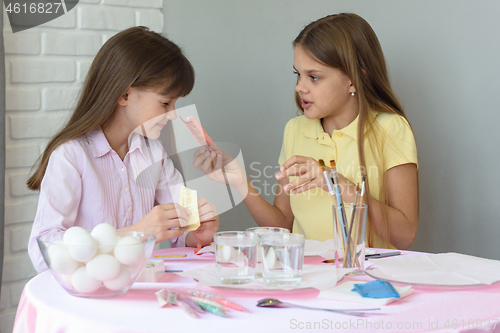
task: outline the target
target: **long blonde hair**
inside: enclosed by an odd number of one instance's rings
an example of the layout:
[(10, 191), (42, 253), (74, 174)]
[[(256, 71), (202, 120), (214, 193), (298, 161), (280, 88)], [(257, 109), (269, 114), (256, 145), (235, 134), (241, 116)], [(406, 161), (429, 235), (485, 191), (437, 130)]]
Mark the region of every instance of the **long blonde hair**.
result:
[[(320, 62), (328, 66), (342, 70), (350, 79), (355, 88), (359, 104), (359, 110), (357, 134), (358, 157), (361, 170), (366, 170), (364, 141), (366, 137), (370, 148), (376, 156), (381, 156), (380, 129), (370, 114), (370, 110), (397, 114), (407, 119), (401, 105), (391, 88), (386, 67), (384, 56), (376, 34), (368, 23), (358, 15), (349, 13), (342, 13), (327, 16), (309, 24), (301, 31), (293, 43), (294, 48), (299, 46)], [(384, 241), (386, 247), (389, 243), (389, 227), (387, 221), (387, 209), (384, 209), (383, 214), (384, 225), (381, 237)], [(380, 187), (379, 200), (386, 204), (385, 183), (383, 172), (383, 165), (378, 167), (382, 182)], [(368, 223), (367, 235), (369, 247), (373, 244), (373, 227)], [(304, 113), (298, 93), (295, 92), (295, 100), (300, 112)], [(378, 160), (383, 162), (384, 158), (376, 158)], [(367, 179), (367, 189), (369, 184)]]
[[(81, 91), (79, 100), (71, 117), (67, 123), (49, 142), (44, 152), (33, 166), (36, 170), (27, 182), (28, 188), (32, 190), (39, 190), (47, 167), (50, 156), (57, 147), (66, 142), (107, 124), (112, 118), (118, 100), (130, 86), (140, 89), (158, 87), (162, 88), (161, 94), (170, 94), (181, 97), (185, 96), (190, 93), (194, 85), (194, 69), (179, 47), (163, 36), (144, 27), (132, 27), (116, 34), (107, 41), (98, 52), (91, 65)], [(175, 142), (173, 138), (172, 122), (168, 122), (167, 129), (171, 135), (170, 147), (167, 147), (167, 153), (175, 159)], [(173, 160), (175, 166), (181, 169), (179, 161)]]

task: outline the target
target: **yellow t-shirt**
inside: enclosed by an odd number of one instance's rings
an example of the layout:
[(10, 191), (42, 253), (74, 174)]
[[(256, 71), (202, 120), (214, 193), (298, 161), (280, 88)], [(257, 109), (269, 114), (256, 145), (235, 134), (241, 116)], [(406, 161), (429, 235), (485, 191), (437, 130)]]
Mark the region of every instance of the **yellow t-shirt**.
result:
[[(323, 159), (327, 165), (332, 154), (336, 162), (336, 170), (354, 183), (361, 183), (363, 174), (359, 164), (357, 142), (357, 130), (358, 118), (341, 130), (335, 130), (330, 137), (323, 129), (319, 119), (309, 119), (304, 116), (299, 116), (289, 121), (285, 129), (283, 143), (279, 159), (280, 165), (293, 156), (300, 155), (314, 158), (316, 160)], [(373, 125), (377, 140), (377, 147), (372, 149), (368, 143), (368, 135), (365, 131), (364, 150), (367, 176), (370, 186), (370, 195), (378, 200), (383, 172), (393, 167), (404, 164), (413, 163), (418, 165), (416, 145), (414, 135), (407, 121), (399, 115), (382, 112), (376, 112), (370, 111), (370, 118), (374, 120)], [(333, 228), (332, 199), (329, 193), (319, 188), (315, 188), (300, 194), (290, 196), (291, 209), (294, 215), (293, 232), (304, 234), (307, 239), (314, 239), (322, 241), (333, 238)], [(373, 247), (383, 247), (384, 242), (375, 234)], [(296, 177), (289, 177), (292, 182)]]

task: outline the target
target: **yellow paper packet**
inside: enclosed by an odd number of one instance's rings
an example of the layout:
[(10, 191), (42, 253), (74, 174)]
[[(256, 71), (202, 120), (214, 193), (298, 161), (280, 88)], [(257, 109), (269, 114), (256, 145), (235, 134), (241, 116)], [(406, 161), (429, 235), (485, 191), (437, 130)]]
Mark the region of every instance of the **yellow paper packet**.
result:
[(180, 229), (187, 231), (192, 231), (197, 229), (200, 225), (200, 221), (198, 208), (197, 197), (197, 191), (181, 186), (180, 194), (179, 199), (179, 204), (184, 207), (190, 209), (191, 213), (188, 217), (189, 217), (188, 222), (188, 226)]

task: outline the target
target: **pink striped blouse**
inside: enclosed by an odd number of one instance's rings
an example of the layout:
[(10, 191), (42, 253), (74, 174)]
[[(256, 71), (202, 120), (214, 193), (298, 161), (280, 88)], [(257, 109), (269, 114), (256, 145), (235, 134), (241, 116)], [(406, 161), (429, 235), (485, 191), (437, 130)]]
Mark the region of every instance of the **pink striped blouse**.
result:
[[(148, 214), (155, 205), (173, 202), (177, 202), (183, 180), (181, 175), (168, 157), (159, 141), (146, 139), (142, 136), (133, 134), (129, 142), (129, 151), (123, 161), (110, 146), (101, 128), (100, 128), (60, 146), (51, 154), (45, 175), (42, 181), (37, 211), (28, 245), (28, 252), (35, 268), (39, 273), (47, 269), (36, 240), (37, 236), (55, 230), (62, 232), (73, 226), (80, 226), (91, 231), (96, 224), (109, 223), (118, 229), (135, 224)], [(171, 247), (185, 246), (185, 235), (179, 238), (170, 239)]]

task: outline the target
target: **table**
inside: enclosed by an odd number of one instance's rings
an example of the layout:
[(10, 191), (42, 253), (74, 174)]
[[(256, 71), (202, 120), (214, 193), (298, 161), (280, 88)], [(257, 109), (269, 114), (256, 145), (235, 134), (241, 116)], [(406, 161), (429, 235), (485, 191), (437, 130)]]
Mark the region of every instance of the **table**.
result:
[[(178, 307), (158, 308), (155, 292), (165, 287), (182, 293), (186, 288), (196, 287), (195, 280), (168, 273), (157, 283), (136, 283), (124, 296), (107, 299), (90, 299), (74, 297), (66, 293), (51, 276), (50, 272), (44, 272), (31, 279), (25, 287), (19, 303), (13, 333), (81, 333), (184, 332), (294, 332), (301, 331), (386, 332), (487, 332), (482, 330), (468, 330), (469, 325), (485, 327), (489, 319), (500, 318), (500, 284), (471, 288), (445, 288), (414, 286), (414, 293), (406, 298), (383, 307), (379, 314), (362, 318), (326, 312), (295, 309), (259, 308), (255, 306), (258, 299), (270, 297), (315, 307), (345, 308), (347, 303), (343, 302), (316, 298), (319, 292), (313, 288), (293, 291), (254, 291), (225, 288), (198, 288), (212, 291), (249, 309), (252, 313), (230, 311), (231, 318), (226, 319), (207, 314), (199, 319), (190, 318)], [(166, 269), (181, 269), (198, 268), (213, 263), (213, 257), (182, 261), (166, 261)], [(344, 277), (344, 280), (372, 281), (368, 275)], [(322, 257), (306, 258), (306, 264), (320, 264)], [(189, 248), (163, 250), (175, 254), (194, 250)], [(500, 332), (500, 324), (488, 332)], [(348, 303), (353, 307), (363, 307), (355, 303)], [(408, 255), (413, 253), (406, 251), (402, 255)]]

